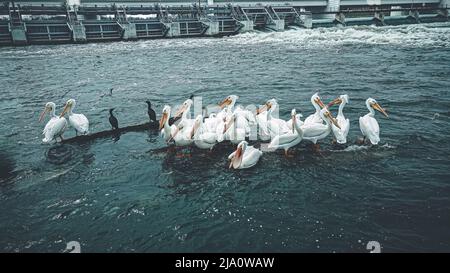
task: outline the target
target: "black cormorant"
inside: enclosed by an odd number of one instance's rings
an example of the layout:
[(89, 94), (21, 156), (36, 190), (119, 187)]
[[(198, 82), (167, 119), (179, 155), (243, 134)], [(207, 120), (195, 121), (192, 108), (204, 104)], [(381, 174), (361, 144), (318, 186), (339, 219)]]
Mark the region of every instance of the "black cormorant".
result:
[(156, 115), (155, 111), (151, 108), (151, 102), (147, 100), (146, 102), (148, 105), (148, 115), (151, 122), (155, 122), (157, 121), (156, 119)]
[(119, 128), (118, 125), (118, 121), (117, 119), (113, 114), (114, 107), (113, 109), (112, 107), (109, 111), (110, 114), (109, 121), (111, 125), (113, 130), (117, 130)]

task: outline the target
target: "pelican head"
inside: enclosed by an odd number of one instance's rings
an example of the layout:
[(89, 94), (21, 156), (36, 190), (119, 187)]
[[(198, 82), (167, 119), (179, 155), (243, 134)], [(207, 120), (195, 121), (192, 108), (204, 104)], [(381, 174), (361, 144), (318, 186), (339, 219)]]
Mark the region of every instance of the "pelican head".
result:
[(242, 162), (243, 156), (248, 145), (249, 144), (245, 141), (241, 141), (238, 145), (234, 155), (231, 159), (231, 161), (229, 167), (229, 168), (233, 168), (232, 167), (236, 169), (239, 168), (239, 167)]
[(60, 117), (63, 117), (65, 113), (69, 111), (69, 110), (73, 110), (75, 108), (76, 102), (74, 99), (69, 99), (66, 103), (64, 108), (61, 114), (60, 113)]
[(40, 115), (39, 120), (40, 123), (42, 121), (46, 114), (47, 113), (54, 111), (55, 111), (56, 106), (55, 103), (51, 102), (47, 102), (45, 106), (43, 111)]
[(191, 139), (192, 139), (199, 128), (200, 128), (203, 121), (203, 115), (199, 114), (201, 115), (199, 115), (195, 118), (192, 130), (190, 135)]
[(166, 122), (170, 117), (171, 107), (167, 105), (165, 105), (162, 112), (162, 116), (159, 122), (159, 130), (161, 130), (164, 126)]
[(369, 98), (366, 100), (366, 104), (369, 109), (370, 109), (370, 107), (380, 112), (387, 117), (388, 117), (388, 115), (384, 108), (382, 108), (378, 102), (374, 99), (373, 98)]
[(317, 94), (319, 93), (316, 93), (312, 95), (311, 99), (311, 103), (313, 104), (316, 109), (324, 108), (325, 106), (322, 101), (319, 95)]
[(222, 102), (219, 103), (219, 107), (222, 109), (227, 106), (232, 105), (234, 105), (239, 97), (240, 96), (234, 95), (229, 95), (229, 96), (225, 98)]
[(178, 111), (176, 112), (175, 117), (179, 117), (188, 110), (190, 109), (190, 108), (193, 103), (194, 102), (190, 99), (186, 99), (188, 100), (184, 101), (182, 105)]
[(337, 98), (332, 101), (328, 104), (328, 107), (330, 107), (337, 104), (345, 103), (345, 104), (349, 102), (349, 98), (347, 94), (343, 95), (341, 95)]
[(338, 123), (336, 119), (332, 116), (331, 112), (326, 108), (323, 108), (320, 112), (321, 117), (324, 121), (326, 119), (332, 123), (338, 128), (341, 129), (341, 128)]
[(261, 108), (257, 109), (257, 112), (255, 113), (259, 114), (269, 110), (276, 107), (278, 105), (277, 100), (273, 98), (273, 99), (268, 100)]

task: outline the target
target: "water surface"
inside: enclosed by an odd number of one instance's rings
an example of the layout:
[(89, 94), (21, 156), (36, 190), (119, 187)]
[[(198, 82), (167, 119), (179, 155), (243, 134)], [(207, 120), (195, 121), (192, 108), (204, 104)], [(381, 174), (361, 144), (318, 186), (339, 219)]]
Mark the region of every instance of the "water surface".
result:
[[(254, 252), (366, 252), (367, 241), (379, 241), (385, 251), (450, 251), (449, 120), (450, 110), (450, 23), (386, 27), (354, 27), (243, 34), (221, 39), (181, 39), (75, 45), (61, 45), (0, 48), (0, 248), (1, 252), (62, 252), (69, 241), (79, 241), (83, 252), (176, 252), (223, 251)], [(240, 95), (240, 104), (262, 103), (273, 96), (279, 100), (281, 117), (287, 118), (293, 107), (306, 116), (314, 112), (308, 98), (317, 90), (326, 102), (346, 92), (351, 99), (344, 112), (351, 121), (350, 144), (342, 149), (333, 148), (330, 136), (321, 145), (322, 153), (313, 153), (306, 142), (299, 144), (293, 159), (286, 159), (282, 152), (266, 153), (252, 170), (229, 171), (226, 159), (233, 147), (224, 145), (210, 154), (195, 149), (188, 158), (168, 150), (156, 131), (125, 133), (119, 139), (105, 138), (82, 144), (52, 145), (41, 144), (43, 125), (36, 121), (47, 100), (55, 102), (60, 112), (66, 99), (74, 98), (79, 102), (75, 111), (88, 115), (93, 133), (108, 129), (108, 109), (114, 106), (121, 126), (147, 122), (145, 99), (151, 100), (159, 114), (164, 104), (177, 105), (194, 92), (206, 103), (216, 103), (229, 94)], [(360, 147), (352, 143), (359, 137), (358, 118), (368, 112), (363, 102), (370, 96), (375, 98), (390, 112), (389, 120), (377, 114), (381, 129), (381, 144), (377, 147)], [(113, 96), (106, 96), (110, 88), (114, 88)], [(66, 137), (74, 136), (73, 130), (68, 130)]]

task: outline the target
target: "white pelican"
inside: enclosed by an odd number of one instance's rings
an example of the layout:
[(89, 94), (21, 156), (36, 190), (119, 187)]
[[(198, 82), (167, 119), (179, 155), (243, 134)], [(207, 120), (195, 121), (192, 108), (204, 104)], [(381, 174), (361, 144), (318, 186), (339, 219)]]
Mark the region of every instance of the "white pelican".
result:
[(340, 104), (339, 107), (338, 114), (336, 118), (338, 124), (339, 124), (340, 128), (336, 127), (333, 123), (331, 126), (334, 135), (338, 144), (345, 144), (347, 141), (347, 136), (349, 131), (350, 123), (348, 118), (346, 119), (343, 113), (343, 110), (345, 106), (349, 101), (348, 95), (344, 94), (346, 95), (342, 95), (338, 98), (329, 103), (328, 107), (332, 107), (331, 106), (336, 104)]
[(311, 98), (311, 102), (315, 109), (316, 110), (315, 113), (307, 117), (304, 122), (305, 124), (312, 123), (323, 123), (323, 121), (320, 116), (320, 112), (321, 108), (324, 108), (325, 106), (322, 101), (318, 94), (319, 93), (314, 93)]
[(258, 149), (257, 149), (252, 146), (248, 146), (248, 143), (245, 141), (243, 141), (238, 144), (236, 151), (235, 151), (229, 155), (228, 159), (231, 160), (229, 167), (230, 168), (238, 169), (242, 169), (249, 168), (257, 164), (258, 161), (262, 154), (262, 152)]
[(288, 156), (288, 152), (289, 148), (293, 147), (298, 144), (300, 143), (303, 138), (303, 134), (304, 134), (299, 124), (296, 120), (296, 110), (292, 108), (291, 115), (291, 123), (294, 127), (292, 131), (289, 131), (283, 134), (275, 136), (270, 143), (268, 147), (268, 148), (273, 149), (284, 149), (285, 151), (285, 156)]
[[(236, 113), (233, 113), (227, 120), (224, 127), (223, 128), (223, 139), (228, 140), (230, 140), (233, 144), (237, 144), (244, 140), (245, 140), (246, 134), (246, 121), (243, 117)], [(222, 140), (220, 137), (218, 138)]]
[(219, 107), (222, 109), (226, 107), (230, 107), (231, 111), (235, 110), (233, 109), (239, 96), (235, 95), (229, 95), (229, 96), (225, 98), (222, 102), (219, 103)]
[(171, 112), (171, 107), (167, 105), (165, 105), (162, 112), (162, 116), (159, 122), (159, 129), (161, 132), (161, 134), (166, 142), (168, 142), (171, 138), (176, 129), (176, 128), (175, 124), (169, 125), (169, 121)]
[(373, 145), (377, 145), (380, 140), (379, 133), (380, 133), (378, 121), (374, 117), (375, 113), (374, 109), (380, 112), (387, 117), (388, 116), (385, 110), (378, 104), (376, 100), (372, 98), (368, 98), (366, 101), (366, 105), (369, 111), (369, 113), (364, 116), (359, 118), (360, 129), (364, 137), (363, 143), (367, 137)]
[(193, 139), (194, 139), (194, 143), (198, 148), (203, 149), (212, 149), (217, 142), (217, 134), (212, 132), (208, 132), (204, 123), (203, 122), (203, 117), (202, 115), (198, 115), (195, 120), (194, 123), (192, 131)]
[(219, 107), (223, 109), (227, 108), (230, 109), (226, 112), (222, 111), (217, 114), (217, 117), (220, 119), (224, 117), (225, 116), (227, 117), (233, 113), (237, 113), (240, 117), (244, 117), (248, 123), (245, 127), (248, 136), (250, 133), (250, 125), (255, 125), (256, 121), (254, 116), (252, 112), (246, 109), (239, 105), (236, 106), (236, 102), (239, 97), (240, 96), (234, 95), (229, 95), (228, 97), (224, 99), (220, 104), (219, 102)]
[(76, 114), (72, 112), (76, 105), (76, 101), (73, 99), (69, 99), (66, 103), (63, 111), (60, 115), (60, 117), (63, 117), (66, 112), (68, 112), (68, 116), (69, 124), (73, 127), (74, 127), (76, 131), (77, 136), (79, 132), (82, 135), (88, 134), (89, 130), (89, 122), (85, 115), (81, 114)]
[(190, 99), (187, 99), (176, 113), (174, 117), (176, 118), (181, 116), (181, 119), (179, 123), (184, 123), (183, 127), (184, 126), (189, 126), (189, 127), (193, 125), (194, 120), (190, 118), (190, 109), (193, 103), (194, 102)]
[(218, 125), (220, 121), (219, 117), (218, 119), (216, 113), (213, 113), (208, 116), (210, 117), (205, 118), (204, 121), (204, 130), (215, 133)]
[(192, 128), (194, 127), (194, 120), (186, 118), (186, 114), (189, 110), (193, 101), (189, 98), (183, 105), (183, 106), (178, 112), (176, 116), (182, 114), (180, 122), (176, 125), (173, 131), (171, 131), (171, 137), (168, 142), (173, 139), (176, 146), (186, 146), (191, 145), (194, 141), (194, 136)]
[(304, 123), (305, 122), (300, 119), (304, 116), (300, 113), (299, 113), (295, 115), (295, 119), (290, 119), (286, 121), (287, 125), (290, 130), (293, 130), (293, 121), (296, 120), (295, 121), (299, 127), (303, 125)]
[[(270, 134), (270, 138), (273, 139), (275, 136), (289, 132), (292, 129), (290, 129), (285, 121), (281, 119), (273, 117), (272, 114), (278, 107), (278, 102), (274, 99), (270, 99), (272, 100), (268, 100), (264, 106), (258, 110), (259, 113), (263, 112), (267, 110), (268, 111), (266, 124), (262, 123), (262, 126), (266, 125), (266, 131)], [(267, 132), (264, 132), (264, 126), (263, 128), (263, 132), (264, 134)]]
[(302, 129), (303, 133), (303, 139), (308, 140), (312, 142), (316, 145), (318, 140), (323, 139), (328, 136), (331, 131), (331, 122), (339, 128), (341, 128), (337, 122), (326, 107), (319, 112), (321, 119), (325, 121), (326, 124), (320, 123), (316, 123), (312, 122), (303, 124), (300, 128)]
[(63, 140), (62, 135), (67, 127), (67, 121), (64, 117), (60, 117), (56, 116), (55, 111), (56, 105), (52, 102), (47, 102), (44, 109), (40, 116), (39, 121), (40, 123), (44, 118), (46, 114), (46, 113), (50, 113), (51, 117), (44, 128), (43, 133), (44, 137), (45, 136), (42, 140), (44, 143), (48, 143), (53, 140), (55, 139), (56, 141), (56, 137), (60, 137), (61, 140)]

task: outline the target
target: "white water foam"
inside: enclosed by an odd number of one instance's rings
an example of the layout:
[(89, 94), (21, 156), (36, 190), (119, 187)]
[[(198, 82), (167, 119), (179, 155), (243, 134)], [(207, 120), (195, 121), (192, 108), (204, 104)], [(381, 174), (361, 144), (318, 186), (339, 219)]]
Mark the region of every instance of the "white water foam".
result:
[(227, 38), (230, 43), (243, 44), (278, 43), (290, 44), (302, 47), (315, 47), (319, 46), (326, 47), (333, 47), (351, 44), (386, 45), (395, 45), (405, 47), (450, 47), (450, 23), (434, 23), (432, 24), (422, 24), (380, 27), (372, 26), (359, 26), (340, 28), (294, 29), (289, 30), (282, 32), (250, 32)]

